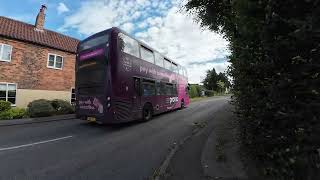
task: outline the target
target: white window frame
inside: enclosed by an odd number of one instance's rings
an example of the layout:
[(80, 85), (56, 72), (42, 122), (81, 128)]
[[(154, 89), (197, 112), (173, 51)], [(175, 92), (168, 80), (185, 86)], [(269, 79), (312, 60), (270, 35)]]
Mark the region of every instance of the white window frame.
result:
[[(17, 103), (17, 91), (18, 87), (17, 83), (10, 83), (4, 82), (0, 82), (0, 84), (5, 84), (6, 86), (6, 98), (5, 96), (6, 100), (4, 100), (8, 102), (8, 86), (11, 85), (15, 85), (16, 89), (15, 103), (16, 101)], [(15, 107), (16, 106), (16, 102), (15, 104), (11, 104), (11, 106)]]
[[(51, 53), (48, 53), (47, 64), (47, 68), (55, 69), (60, 70), (62, 70), (64, 66), (64, 57), (60, 55)], [(61, 68), (57, 68), (56, 65), (56, 60), (57, 56), (61, 57), (62, 59), (62, 64)], [(50, 55), (54, 56), (54, 65), (53, 66), (49, 66), (49, 61)]]
[[(12, 46), (8, 44), (0, 43), (0, 61), (9, 62), (11, 62), (12, 56), (13, 46)], [(4, 46), (9, 46), (11, 49), (10, 56), (9, 60), (2, 59), (3, 47)]]

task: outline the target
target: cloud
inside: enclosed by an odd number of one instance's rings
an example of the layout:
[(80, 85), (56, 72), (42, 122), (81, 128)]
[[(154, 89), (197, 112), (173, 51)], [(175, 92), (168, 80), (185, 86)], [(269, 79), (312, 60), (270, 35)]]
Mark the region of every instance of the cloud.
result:
[[(64, 24), (60, 29), (66, 31), (74, 30), (81, 34), (88, 36), (94, 33), (116, 26), (120, 27), (137, 38), (147, 43), (168, 57), (180, 64), (187, 67), (189, 74), (189, 80), (193, 83), (200, 83), (200, 76), (204, 76), (206, 71), (214, 67), (220, 72), (225, 70), (228, 65), (226, 61), (221, 60), (229, 54), (228, 47), (228, 42), (220, 35), (200, 27), (189, 14), (188, 15), (180, 9), (178, 0), (165, 0), (161, 1), (145, 0), (133, 0), (129, 1), (123, 0), (97, 0), (82, 2), (79, 9), (69, 16), (66, 17)], [(221, 61), (216, 62), (213, 60), (219, 58)]]
[(126, 23), (122, 25), (121, 24), (121, 29), (125, 30), (126, 32), (131, 33), (131, 32), (134, 28), (134, 24), (130, 23)]
[(195, 62), (191, 62), (187, 65), (206, 65), (212, 63), (223, 63), (227, 61), (228, 60), (227, 57), (217, 57), (219, 58), (215, 58), (211, 60), (205, 61)]
[(63, 3), (61, 1), (57, 7), (57, 11), (59, 15), (64, 13), (70, 11), (69, 8)]
[(13, 19), (28, 23), (33, 24), (35, 21), (35, 17), (31, 14), (22, 14), (18, 15), (9, 16), (11, 15), (7, 16)]
[(188, 66), (188, 70), (189, 82), (192, 83), (197, 83), (202, 82), (206, 75), (206, 71), (209, 70), (210, 70), (214, 67), (217, 73), (224, 72), (225, 72), (227, 68), (230, 64), (229, 62), (220, 62), (216, 63), (212, 62), (211, 63), (201, 64), (196, 64), (190, 65)]

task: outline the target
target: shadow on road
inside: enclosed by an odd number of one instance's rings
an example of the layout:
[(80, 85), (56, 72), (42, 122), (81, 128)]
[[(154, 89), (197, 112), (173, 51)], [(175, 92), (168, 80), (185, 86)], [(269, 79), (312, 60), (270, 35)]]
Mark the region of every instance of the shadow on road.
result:
[(85, 128), (94, 128), (104, 130), (117, 131), (125, 129), (136, 126), (145, 125), (159, 120), (167, 115), (171, 113), (177, 113), (182, 111), (185, 109), (177, 109), (179, 110), (174, 110), (167, 112), (161, 113), (153, 116), (153, 118), (149, 121), (134, 120), (134, 121), (120, 123), (118, 124), (100, 124), (93, 122), (88, 122), (84, 120), (83, 119), (83, 123), (79, 124), (81, 126)]

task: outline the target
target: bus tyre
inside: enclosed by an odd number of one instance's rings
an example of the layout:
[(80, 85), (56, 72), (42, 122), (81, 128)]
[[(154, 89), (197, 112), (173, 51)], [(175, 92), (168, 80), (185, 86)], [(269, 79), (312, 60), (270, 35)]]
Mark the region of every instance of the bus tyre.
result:
[(146, 104), (143, 108), (142, 115), (142, 120), (145, 121), (149, 121), (152, 117), (153, 114), (152, 107), (150, 104)]

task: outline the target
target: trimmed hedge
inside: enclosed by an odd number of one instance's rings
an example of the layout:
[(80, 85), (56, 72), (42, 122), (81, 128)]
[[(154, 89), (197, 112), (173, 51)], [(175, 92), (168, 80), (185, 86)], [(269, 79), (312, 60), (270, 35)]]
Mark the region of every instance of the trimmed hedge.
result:
[(74, 113), (74, 109), (72, 105), (68, 102), (64, 100), (56, 99), (54, 100), (52, 100), (51, 103), (52, 106), (55, 110), (55, 114), (59, 115), (64, 114), (69, 114)]
[(27, 110), (30, 117), (45, 117), (54, 115), (58, 115), (69, 114), (74, 113), (74, 107), (68, 102), (67, 101), (58, 99), (52, 100), (38, 99), (40, 100), (36, 100), (28, 104), (28, 106)]
[(10, 109), (11, 109), (11, 103), (7, 101), (0, 100), (0, 112), (6, 111)]
[(27, 113), (25, 109), (21, 108), (13, 108), (8, 110), (7, 110), (0, 113), (0, 120), (4, 120), (17, 119), (25, 118), (27, 117)]
[(44, 117), (51, 116), (55, 114), (55, 110), (51, 104), (52, 103), (48, 100), (43, 99), (39, 99), (39, 100), (32, 101), (32, 102), (28, 104), (28, 110), (27, 110), (30, 117)]
[(68, 102), (64, 100), (62, 100), (56, 99), (51, 101), (43, 99), (38, 99), (40, 100), (36, 100), (29, 103), (28, 106), (27, 110), (20, 108), (11, 108), (11, 103), (9, 102), (4, 101), (0, 101), (0, 120), (4, 120), (17, 119), (29, 117), (46, 117), (54, 115), (58, 115), (69, 114), (74, 113), (74, 107)]

